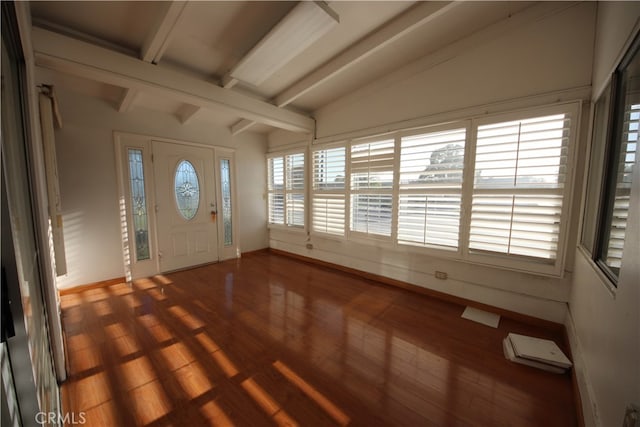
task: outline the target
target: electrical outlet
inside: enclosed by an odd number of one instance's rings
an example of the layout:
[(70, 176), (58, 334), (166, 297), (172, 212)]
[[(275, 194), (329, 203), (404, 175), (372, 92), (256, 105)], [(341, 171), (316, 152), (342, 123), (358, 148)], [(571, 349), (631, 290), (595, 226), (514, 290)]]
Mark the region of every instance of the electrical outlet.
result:
[(443, 280), (445, 280), (448, 278), (448, 274), (445, 272), (439, 271), (435, 271), (435, 278)]

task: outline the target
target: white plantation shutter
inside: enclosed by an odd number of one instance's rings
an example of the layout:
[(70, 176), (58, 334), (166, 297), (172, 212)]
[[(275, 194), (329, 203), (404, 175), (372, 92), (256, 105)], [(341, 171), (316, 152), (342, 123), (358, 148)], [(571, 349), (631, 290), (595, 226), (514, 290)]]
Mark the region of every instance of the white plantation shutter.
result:
[(286, 183), (287, 190), (286, 199), (287, 225), (297, 227), (304, 227), (305, 210), (304, 212), (305, 170), (304, 153), (297, 153), (285, 156), (286, 160), (286, 174), (287, 178)]
[(460, 222), (462, 179), (464, 164), (464, 153), (466, 134), (466, 128), (457, 128), (406, 137), (401, 138), (401, 149), (397, 241), (402, 244), (439, 247), (447, 249), (454, 249), (458, 248)]
[(478, 126), (476, 136), (475, 164), (469, 240), (469, 252), (489, 252), (524, 256), (552, 263), (557, 259), (566, 172), (571, 118), (569, 114), (556, 114), (520, 120)]
[(287, 179), (286, 184), (287, 190), (293, 191), (297, 190), (302, 192), (304, 195), (304, 178), (305, 174), (304, 167), (304, 154), (302, 153), (285, 156), (287, 165), (286, 171)]
[(367, 143), (355, 144), (351, 146), (350, 169), (351, 208), (350, 223), (350, 230), (356, 232), (372, 235), (387, 237), (391, 236), (392, 212), (392, 194), (393, 184), (395, 143), (394, 139)]
[(304, 203), (305, 183), (304, 153), (294, 153), (289, 155), (270, 157), (268, 160), (268, 211), (269, 223), (294, 227), (304, 227), (305, 209)]
[(304, 194), (286, 194), (286, 201), (287, 225), (291, 226), (300, 227), (304, 227)]
[(320, 233), (324, 233), (339, 236), (344, 236), (345, 230), (345, 156), (346, 152), (345, 147), (329, 148), (313, 151), (313, 184), (312, 212), (311, 216), (312, 222), (312, 231)]
[(562, 196), (553, 194), (529, 194), (525, 195), (503, 194), (476, 194), (473, 198), (470, 238), (469, 248), (478, 250), (527, 256), (545, 259), (554, 260), (557, 252), (559, 227), (562, 204)]
[(284, 157), (276, 157), (268, 159), (268, 208), (269, 224), (284, 224)]
[(351, 230), (357, 232), (382, 236), (391, 236), (392, 199), (392, 195), (376, 194), (351, 194)]
[[(310, 233), (326, 236), (376, 240), (375, 246), (393, 248), (401, 244), (408, 251), (527, 272), (554, 275), (562, 274), (566, 244), (566, 201), (570, 196), (570, 149), (580, 107), (577, 102), (471, 119), (387, 134), (383, 137), (321, 147), (311, 147), (309, 200), (305, 200), (305, 158), (302, 152), (271, 158), (269, 185), (270, 222), (279, 221), (286, 226), (304, 226), (305, 206), (310, 206)], [(622, 188), (614, 212), (614, 226), (624, 230), (629, 201)], [(639, 105), (634, 124), (629, 125), (629, 150), (634, 151), (640, 113)], [(621, 248), (618, 232), (611, 232), (611, 257)]]
[(321, 195), (315, 195), (313, 199), (313, 209), (312, 213), (313, 229), (316, 232), (325, 233), (340, 236), (344, 236), (345, 224), (345, 199), (344, 195), (323, 194)]
[(394, 149), (395, 144), (393, 139), (383, 141), (352, 145), (351, 149), (350, 170), (350, 183), (352, 190), (378, 189), (391, 189), (393, 185)]
[(478, 127), (476, 148), (474, 188), (562, 188), (565, 182), (570, 120), (563, 114), (531, 119), (486, 125)]
[(460, 211), (461, 197), (454, 195), (427, 195), (401, 194), (399, 198), (398, 243), (449, 248), (457, 248), (458, 244), (460, 221)]

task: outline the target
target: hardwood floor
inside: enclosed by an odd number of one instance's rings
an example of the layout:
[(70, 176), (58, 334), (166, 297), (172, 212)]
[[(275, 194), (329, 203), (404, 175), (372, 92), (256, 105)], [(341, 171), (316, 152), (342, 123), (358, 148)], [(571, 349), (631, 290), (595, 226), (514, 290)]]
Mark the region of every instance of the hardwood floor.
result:
[(501, 341), (509, 331), (562, 341), (562, 333), (502, 318), (498, 330), (460, 318), (464, 307), (263, 251), (236, 260), (166, 275), (61, 296), (70, 377), (63, 386), (64, 411), (84, 416), (89, 426), (127, 426), (286, 425), (317, 426), (333, 425), (476, 426), (577, 426), (570, 374), (556, 375), (512, 363), (503, 358)]

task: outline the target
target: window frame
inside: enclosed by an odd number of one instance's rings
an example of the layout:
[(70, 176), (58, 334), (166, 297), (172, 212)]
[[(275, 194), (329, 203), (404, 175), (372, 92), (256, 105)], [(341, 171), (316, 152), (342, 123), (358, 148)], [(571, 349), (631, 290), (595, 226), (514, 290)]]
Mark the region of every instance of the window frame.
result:
[[(613, 216), (617, 188), (621, 148), (629, 141), (623, 141), (625, 118), (627, 111), (626, 101), (628, 95), (624, 81), (625, 71), (640, 56), (640, 34), (637, 34), (619, 62), (602, 92), (593, 103), (594, 110), (591, 123), (590, 167), (596, 167), (600, 174), (599, 178), (592, 181), (587, 178), (582, 216), (583, 226), (581, 232), (580, 247), (606, 281), (612, 292), (618, 287), (619, 274), (606, 260), (607, 239), (612, 228)], [(609, 98), (606, 110), (601, 122), (596, 110), (598, 103), (608, 96)], [(589, 195), (597, 198), (595, 202), (597, 215), (593, 216), (586, 210), (591, 206), (587, 206)], [(600, 138), (596, 131), (596, 126), (604, 126), (605, 130)], [(637, 165), (638, 147), (639, 141), (637, 139), (635, 155)], [(627, 241), (623, 241), (623, 251)], [(640, 105), (640, 98), (636, 97)], [(599, 161), (596, 166), (594, 161)]]
[[(575, 182), (575, 159), (576, 142), (579, 136), (579, 124), (582, 110), (581, 101), (572, 101), (532, 107), (440, 123), (426, 125), (355, 139), (312, 146), (311, 153), (332, 148), (345, 147), (345, 228), (344, 236), (338, 236), (315, 231), (310, 232), (323, 238), (364, 243), (389, 249), (399, 253), (413, 253), (509, 270), (529, 273), (544, 276), (563, 277), (570, 224), (569, 218), (572, 212), (572, 192)], [(473, 179), (475, 168), (475, 160), (477, 132), (478, 127), (488, 123), (499, 123), (514, 120), (523, 120), (560, 113), (567, 114), (570, 120), (565, 169), (565, 182), (561, 191), (562, 199), (557, 240), (556, 258), (551, 262), (543, 262), (539, 259), (510, 254), (492, 253), (470, 253), (469, 248), (469, 235), (471, 219), (471, 206), (473, 195)], [(403, 137), (425, 134), (464, 127), (466, 130), (464, 157), (463, 178), (461, 190), (461, 201), (459, 243), (457, 249), (449, 250), (439, 247), (408, 244), (398, 241), (398, 228), (400, 196), (404, 191), (400, 190), (401, 141)], [(351, 213), (351, 146), (371, 142), (394, 139), (394, 160), (392, 192), (392, 227), (390, 236), (380, 236), (350, 231)], [(312, 215), (309, 217), (309, 229), (313, 230)], [(311, 199), (318, 192), (311, 188)]]
[[(397, 178), (397, 164), (398, 152), (397, 135), (391, 134), (385, 134), (376, 136), (355, 139), (346, 144), (346, 166), (345, 170), (347, 178), (345, 181), (346, 198), (345, 203), (346, 214), (345, 221), (345, 235), (350, 240), (357, 240), (372, 241), (380, 243), (394, 243), (396, 234), (396, 213), (397, 211), (395, 198)], [(383, 143), (390, 140), (393, 140), (393, 155), (391, 171), (392, 178), (391, 187), (374, 189), (370, 188), (354, 189), (352, 181), (353, 168), (353, 162), (352, 155), (354, 146), (369, 144)], [(391, 216), (390, 231), (388, 236), (382, 234), (352, 230), (353, 213), (352, 206), (352, 197), (355, 195), (374, 195), (389, 196), (391, 201), (390, 216)]]
[[(266, 155), (267, 169), (267, 222), (268, 228), (279, 229), (306, 231), (308, 223), (307, 216), (307, 172), (307, 152), (306, 148), (300, 148), (291, 150), (269, 153)], [(302, 188), (289, 188), (289, 157), (302, 155), (303, 161)], [(299, 225), (290, 222), (287, 201), (289, 195), (295, 195), (302, 196), (302, 202), (303, 210), (302, 214), (303, 224)], [(282, 158), (283, 170), (282, 168), (283, 177), (282, 190), (271, 189), (272, 163), (272, 159)], [(283, 205), (283, 223), (271, 222), (272, 215), (271, 208), (270, 197), (275, 194), (282, 195)]]
[(575, 180), (575, 149), (578, 136), (581, 113), (581, 106), (579, 102), (568, 102), (491, 115), (486, 117), (473, 119), (471, 137), (472, 151), (470, 161), (474, 162), (470, 172), (475, 175), (476, 165), (477, 132), (479, 126), (487, 124), (523, 120), (557, 114), (566, 114), (570, 116), (569, 139), (567, 145), (566, 178), (561, 192), (562, 198), (562, 203), (559, 220), (558, 243), (555, 260), (551, 263), (545, 262), (541, 259), (513, 254), (489, 253), (475, 253), (470, 250), (469, 241), (471, 214), (471, 205), (473, 197), (473, 175), (467, 181), (465, 188), (467, 192), (464, 209), (467, 216), (465, 240), (463, 244), (463, 257), (474, 263), (557, 277), (562, 277), (564, 269), (570, 218), (572, 210), (572, 190)]
[[(309, 231), (311, 235), (316, 235), (323, 238), (343, 240), (347, 237), (348, 231), (347, 188), (349, 184), (349, 180), (347, 171), (348, 167), (348, 145), (342, 141), (341, 143), (327, 144), (320, 146), (311, 149), (310, 156), (310, 193), (309, 203), (311, 207), (311, 211), (309, 217)], [(317, 152), (324, 152), (338, 149), (343, 149), (343, 166), (344, 170), (343, 183), (342, 188), (320, 188), (316, 186), (316, 164), (315, 157)], [(330, 198), (342, 199), (343, 210), (342, 213), (342, 232), (338, 234), (324, 231), (316, 230), (314, 226), (315, 220), (316, 199), (321, 197)], [(326, 223), (324, 228), (327, 228)]]
[[(394, 186), (395, 190), (394, 199), (396, 207), (396, 222), (394, 239), (394, 243), (400, 247), (410, 247), (418, 250), (432, 252), (438, 254), (443, 253), (453, 256), (461, 257), (463, 253), (462, 250), (462, 240), (464, 225), (464, 213), (465, 185), (468, 180), (469, 168), (465, 166), (469, 160), (469, 155), (471, 148), (470, 134), (472, 121), (468, 119), (439, 124), (408, 131), (399, 132), (397, 136), (397, 178)], [(403, 138), (419, 136), (457, 130), (459, 129), (465, 129), (465, 136), (463, 154), (463, 165), (462, 174), (463, 174), (458, 193), (460, 196), (460, 210), (458, 240), (456, 247), (449, 249), (443, 246), (439, 246), (428, 244), (414, 244), (398, 241), (400, 213), (400, 197), (403, 195), (422, 194), (426, 195), (432, 193), (430, 188), (416, 189), (402, 189), (400, 179), (402, 156), (402, 142)], [(437, 194), (453, 194), (455, 191), (449, 188), (444, 188)]]

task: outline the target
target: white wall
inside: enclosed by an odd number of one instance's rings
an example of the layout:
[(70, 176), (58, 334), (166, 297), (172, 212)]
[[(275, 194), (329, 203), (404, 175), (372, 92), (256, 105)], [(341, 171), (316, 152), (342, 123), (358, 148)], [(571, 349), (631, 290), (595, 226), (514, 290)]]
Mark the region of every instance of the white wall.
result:
[[(612, 289), (591, 261), (579, 248), (576, 252), (576, 263), (568, 316), (566, 323), (574, 355), (580, 390), (587, 426), (621, 426), (625, 408), (630, 403), (640, 404), (640, 205), (640, 156), (637, 156), (633, 183), (631, 204), (620, 275), (617, 289)], [(603, 86), (620, 59), (640, 22), (640, 2), (613, 3), (603, 2), (598, 5), (597, 35), (593, 74), (595, 95)]]
[[(58, 88), (57, 93), (64, 127), (56, 132), (56, 141), (68, 268), (68, 274), (58, 278), (58, 288), (65, 288), (124, 276), (113, 132), (118, 131), (142, 134), (213, 145), (236, 148), (238, 206), (240, 210), (240, 247), (243, 252), (267, 247), (266, 216), (266, 203), (259, 202), (266, 180), (264, 154), (266, 147), (266, 137), (250, 133), (232, 137), (227, 128), (219, 127), (200, 121), (183, 125), (172, 115), (136, 108), (126, 113), (118, 113), (111, 104), (96, 98)], [(46, 80), (47, 72), (39, 69), (40, 79)]]
[[(463, 50), (454, 49), (443, 57), (444, 62), (433, 62), (432, 55), (400, 69), (378, 81), (324, 107), (315, 114), (317, 122), (317, 136), (321, 138), (419, 117), (460, 110), (465, 108), (590, 85), (596, 3), (587, 3), (564, 9), (556, 2), (543, 2), (532, 9), (526, 9), (509, 19), (522, 19), (524, 25), (513, 27), (506, 22), (497, 25), (502, 30), (475, 35)], [(546, 17), (544, 11), (552, 11), (558, 8), (560, 13), (547, 12)]]
[(268, 219), (266, 205), (266, 178), (267, 174), (265, 157), (266, 147), (265, 136), (253, 133), (241, 133), (236, 139), (243, 141), (237, 145), (236, 158), (236, 166), (237, 192), (239, 200), (239, 219), (240, 225), (239, 230), (241, 238), (240, 245), (241, 252), (248, 252), (268, 247), (268, 234), (266, 228)]
[[(445, 119), (469, 113), (482, 114), (488, 107), (496, 111), (555, 102), (559, 100), (589, 99), (596, 9), (595, 3), (583, 3), (569, 8), (552, 3), (544, 2), (514, 18), (521, 24), (499, 23), (495, 30), (477, 34), (468, 41), (464, 50), (445, 48), (447, 61), (436, 61), (431, 57), (425, 57), (317, 111), (318, 138), (322, 141), (338, 140), (347, 135), (382, 129), (405, 121)], [(549, 278), (421, 255), (402, 248), (392, 249), (353, 242), (310, 237), (314, 249), (306, 250), (307, 235), (271, 229), (270, 246), (276, 248), (408, 282), (420, 286), (559, 323), (564, 323), (570, 291), (573, 254), (569, 255), (564, 278)], [(269, 150), (278, 150), (294, 141), (293, 137), (274, 133), (269, 137)], [(575, 248), (576, 221), (571, 221), (572, 227), (569, 248)], [(446, 271), (450, 277), (446, 281), (435, 279), (434, 270)], [(585, 137), (580, 136), (579, 145), (584, 147)]]

